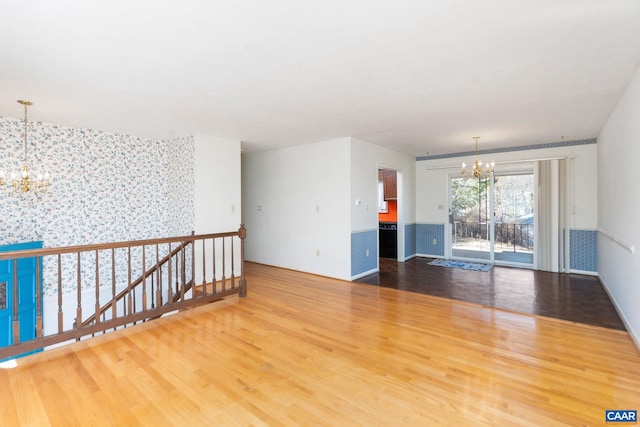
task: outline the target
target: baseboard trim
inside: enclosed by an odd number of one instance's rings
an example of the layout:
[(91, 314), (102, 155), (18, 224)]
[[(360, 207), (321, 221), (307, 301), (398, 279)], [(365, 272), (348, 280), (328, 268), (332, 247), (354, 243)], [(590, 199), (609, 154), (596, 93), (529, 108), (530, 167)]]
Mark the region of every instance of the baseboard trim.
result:
[(379, 268), (375, 268), (366, 272), (360, 273), (356, 275), (353, 276), (352, 275), (350, 280), (353, 281), (372, 274), (379, 272)]
[(428, 258), (443, 259), (447, 259), (445, 256), (441, 255), (427, 254), (423, 254), (420, 253), (416, 254), (416, 257)]
[(623, 323), (630, 337), (632, 342), (635, 346), (640, 354), (640, 336), (635, 332), (626, 318), (623, 311), (620, 308), (618, 303), (606, 284), (602, 277), (598, 276), (601, 283), (605, 291), (609, 297), (612, 302), (614, 307)]
[(598, 276), (598, 273), (593, 271), (588, 271), (572, 269), (569, 269), (569, 273), (587, 275), (594, 276)]

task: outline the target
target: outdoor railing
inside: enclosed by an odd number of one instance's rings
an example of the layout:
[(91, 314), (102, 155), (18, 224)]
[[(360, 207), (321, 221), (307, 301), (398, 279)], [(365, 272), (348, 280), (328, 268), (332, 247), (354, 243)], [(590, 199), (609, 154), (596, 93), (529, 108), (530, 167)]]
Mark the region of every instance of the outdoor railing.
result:
[[(533, 250), (533, 224), (517, 223), (495, 223), (495, 243), (503, 248), (512, 248), (514, 252), (524, 250), (529, 251)], [(470, 239), (479, 240), (489, 240), (490, 224), (486, 222), (477, 222), (455, 221), (453, 225), (453, 240), (454, 244), (463, 242)]]
[[(242, 225), (237, 231), (229, 232), (69, 247), (26, 250), (0, 253), (0, 261), (9, 260), (13, 275), (13, 285), (9, 295), (4, 295), (5, 309), (11, 310), (10, 345), (0, 349), (0, 360), (39, 350), (49, 346), (112, 330), (159, 317), (166, 313), (214, 301), (233, 294), (246, 297), (247, 287), (244, 271), (244, 242), (246, 231)], [(35, 283), (36, 287), (24, 287), (21, 270), (25, 258), (35, 259)], [(27, 311), (20, 305), (26, 288), (35, 291), (34, 306)], [(35, 331), (29, 330), (31, 324), (35, 324)]]

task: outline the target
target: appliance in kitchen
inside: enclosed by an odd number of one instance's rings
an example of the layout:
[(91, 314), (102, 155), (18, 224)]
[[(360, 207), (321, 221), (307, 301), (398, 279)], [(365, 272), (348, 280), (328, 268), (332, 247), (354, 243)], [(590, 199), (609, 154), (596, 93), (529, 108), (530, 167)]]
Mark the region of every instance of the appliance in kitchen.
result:
[(379, 251), (380, 257), (397, 259), (397, 222), (379, 222)]

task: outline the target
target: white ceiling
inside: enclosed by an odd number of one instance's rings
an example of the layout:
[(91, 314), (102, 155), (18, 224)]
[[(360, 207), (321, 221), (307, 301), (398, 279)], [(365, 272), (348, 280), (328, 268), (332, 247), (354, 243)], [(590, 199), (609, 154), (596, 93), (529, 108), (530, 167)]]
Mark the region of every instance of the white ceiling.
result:
[(640, 2), (636, 0), (548, 0), (528, 1), (498, 0), (229, 0), (225, 1), (113, 0), (3, 0), (0, 10), (0, 116), (23, 117), (17, 98), (35, 101), (29, 112), (32, 120), (156, 138), (168, 139), (196, 132), (241, 140), (248, 152), (351, 136), (418, 156), (473, 150), (473, 136), (479, 135), (481, 149), (596, 137), (640, 63)]

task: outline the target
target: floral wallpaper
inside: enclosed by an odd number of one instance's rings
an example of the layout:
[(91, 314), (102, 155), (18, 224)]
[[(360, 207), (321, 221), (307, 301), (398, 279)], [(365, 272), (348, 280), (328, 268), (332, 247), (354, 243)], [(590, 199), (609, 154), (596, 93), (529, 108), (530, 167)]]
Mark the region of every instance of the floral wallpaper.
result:
[(168, 206), (168, 214), (169, 222), (167, 231), (169, 236), (179, 236), (191, 234), (194, 229), (195, 221), (195, 176), (194, 167), (195, 145), (193, 136), (181, 137), (168, 142), (168, 156), (169, 162), (168, 169), (167, 190), (169, 199), (172, 201)]
[[(0, 190), (0, 245), (31, 241), (43, 241), (44, 248), (175, 236), (189, 234), (194, 228), (194, 140), (192, 136), (166, 141), (30, 121), (28, 135), (29, 165), (32, 172), (50, 171), (52, 184), (48, 194), (12, 194), (6, 190)], [(24, 122), (20, 119), (0, 116), (0, 167), (8, 181), (12, 172), (19, 173), (22, 163)], [(45, 259), (44, 289), (47, 296), (57, 291), (57, 268)], [(82, 287), (95, 286), (95, 262), (87, 259), (86, 266), (83, 260)], [(75, 266), (70, 260), (64, 267), (64, 293), (76, 289), (77, 280), (66, 280), (75, 276)], [(100, 271), (108, 271), (110, 284), (111, 260), (100, 257)], [(126, 256), (116, 254), (116, 264), (126, 262)]]

